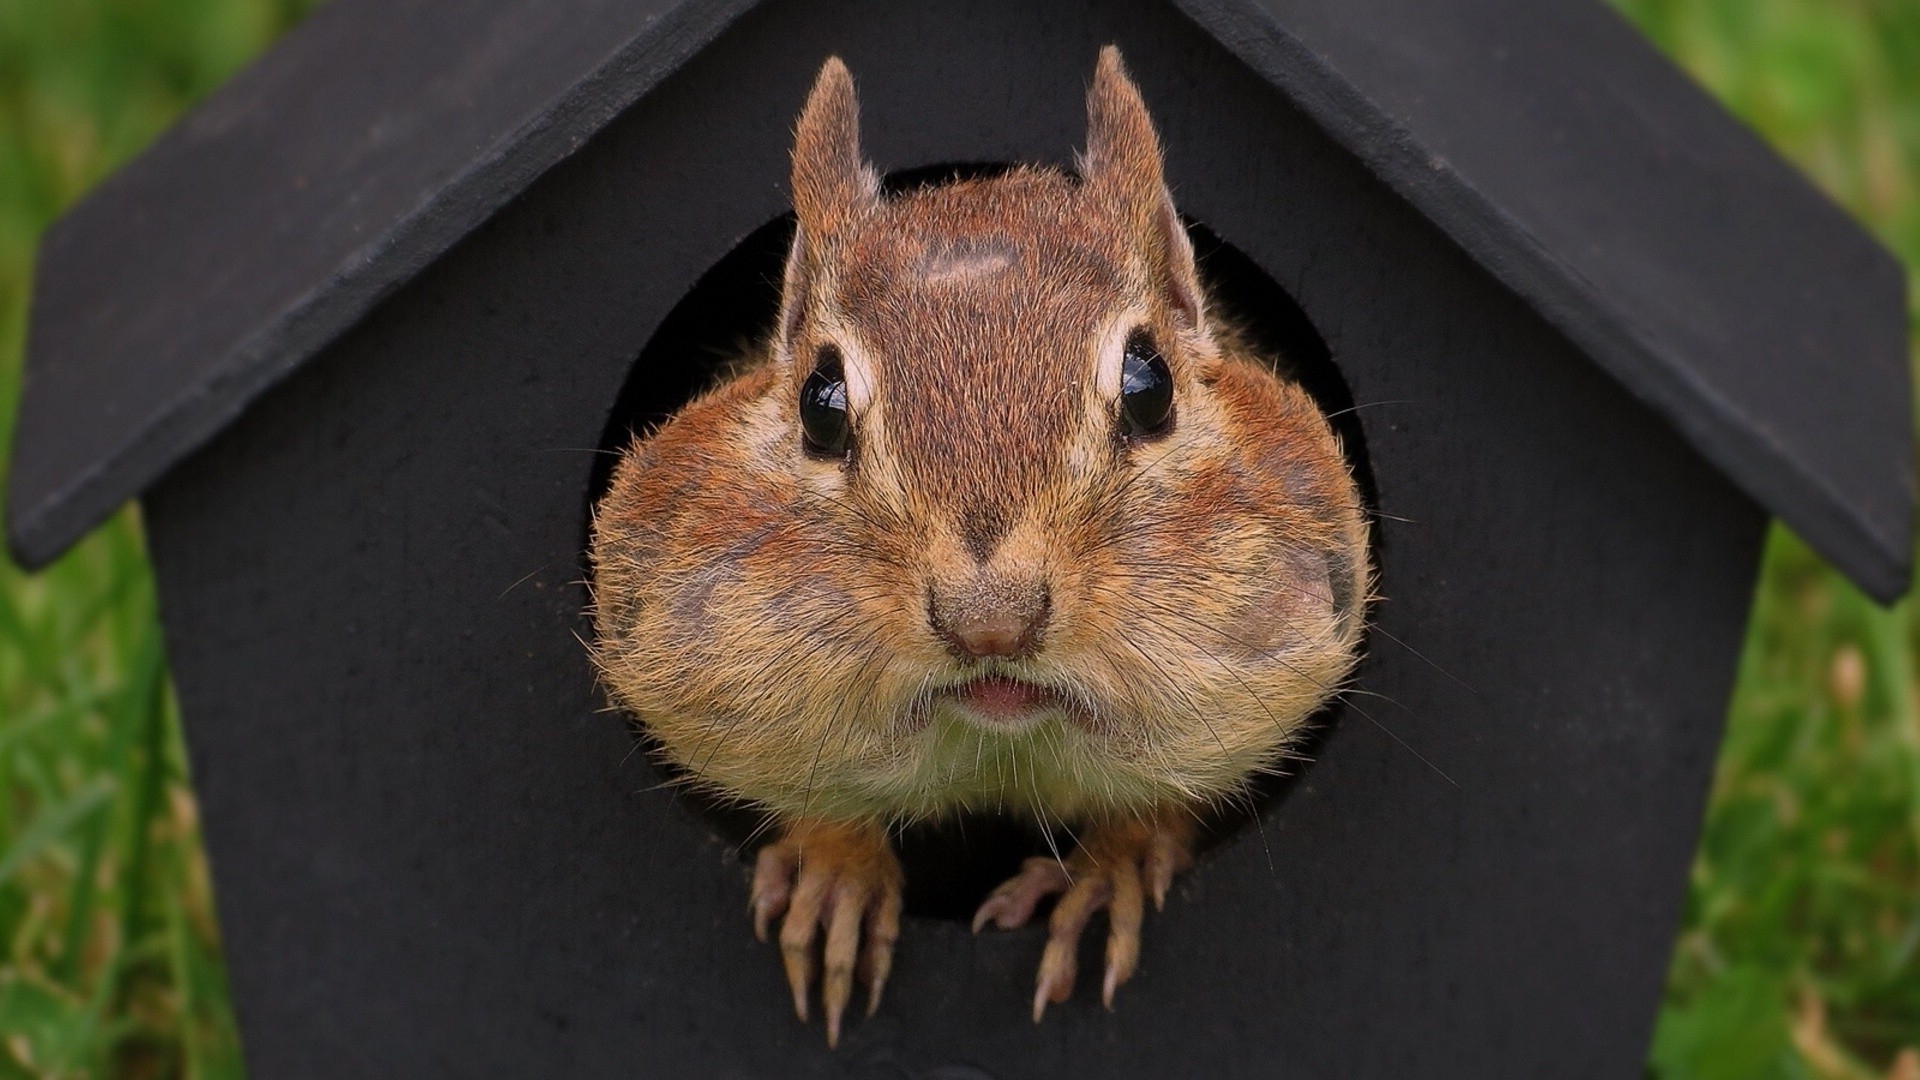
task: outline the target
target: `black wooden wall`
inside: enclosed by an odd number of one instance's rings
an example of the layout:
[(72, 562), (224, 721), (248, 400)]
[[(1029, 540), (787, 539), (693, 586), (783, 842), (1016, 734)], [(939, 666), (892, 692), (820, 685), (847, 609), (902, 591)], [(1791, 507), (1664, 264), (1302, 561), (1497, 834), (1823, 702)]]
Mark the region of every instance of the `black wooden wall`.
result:
[[(775, 1), (761, 8), (156, 488), (146, 505), (248, 1057), (256, 1075), (985, 1076), (1637, 1076), (1657, 1004), (1755, 570), (1765, 517), (1641, 407), (1190, 24), (1155, 3)], [(581, 646), (580, 548), (594, 448), (635, 355), (690, 284), (738, 240), (782, 211), (789, 125), (823, 56), (842, 53), (861, 82), (870, 154), (885, 170), (953, 160), (1065, 159), (1082, 135), (1081, 95), (1099, 43), (1120, 42), (1163, 129), (1180, 207), (1260, 262), (1312, 316), (1361, 404), (1382, 520), (1380, 629), (1360, 684), (1375, 723), (1350, 712), (1290, 798), (1188, 875), (1147, 930), (1142, 972), (1108, 1014), (1087, 991), (1034, 1027), (1026, 1016), (1041, 932), (972, 935), (954, 921), (911, 920), (880, 1016), (854, 1023), (838, 1053), (792, 1017), (774, 949), (750, 937), (744, 865), (658, 781), (596, 689)]]

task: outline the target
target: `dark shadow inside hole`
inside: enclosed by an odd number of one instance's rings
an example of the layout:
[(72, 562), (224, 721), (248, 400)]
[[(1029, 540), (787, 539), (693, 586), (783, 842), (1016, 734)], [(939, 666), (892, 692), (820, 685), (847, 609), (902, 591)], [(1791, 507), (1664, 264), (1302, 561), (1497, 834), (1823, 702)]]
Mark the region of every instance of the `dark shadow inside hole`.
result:
[[(636, 435), (652, 429), (768, 338), (777, 320), (783, 267), (795, 224), (789, 213), (752, 232), (705, 274), (667, 317), (639, 355), (611, 413), (591, 478), (594, 501), (606, 491), (617, 455)], [(1187, 222), (1201, 272), (1217, 311), (1231, 319), (1282, 375), (1299, 383), (1332, 419), (1369, 511), (1376, 505), (1374, 484), (1352, 396), (1325, 344), (1297, 303), (1250, 258), (1198, 222)], [(980, 815), (950, 822), (909, 828), (896, 841), (907, 879), (906, 911), (921, 916), (968, 920), (988, 891), (1015, 872), (1025, 857), (1070, 852), (1073, 838), (1063, 830), (1048, 838), (1031, 824), (1005, 816)], [(752, 847), (769, 837), (763, 814), (707, 797), (688, 786), (682, 801), (750, 860)], [(1246, 805), (1219, 810), (1204, 832), (1203, 851), (1238, 834), (1286, 794), (1294, 776), (1261, 778)], [(885, 182), (890, 193), (956, 179), (997, 175), (1009, 167), (995, 164), (948, 164), (894, 173)], [(1313, 719), (1299, 753), (1309, 761), (1324, 734), (1338, 723), (1345, 706), (1335, 703)], [(679, 780), (648, 744), (642, 751), (663, 778)]]

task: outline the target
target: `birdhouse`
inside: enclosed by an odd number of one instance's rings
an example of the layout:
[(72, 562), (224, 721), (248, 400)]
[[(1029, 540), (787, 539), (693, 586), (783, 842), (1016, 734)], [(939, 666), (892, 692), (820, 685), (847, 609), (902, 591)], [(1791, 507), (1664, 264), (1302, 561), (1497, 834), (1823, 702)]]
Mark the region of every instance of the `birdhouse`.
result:
[[(1908, 585), (1916, 488), (1902, 274), (1897, 262), (1603, 7), (1588, 0), (1104, 0), (1080, 4), (739, 0), (334, 0), (50, 230), (41, 251), (6, 521), (15, 556), (42, 565), (133, 496), (143, 504), (247, 1057), (256, 1075), (1051, 1076), (1638, 1076), (1659, 1000), (1769, 517), (1781, 518), (1878, 599)], [(842, 55), (860, 83), (866, 153), (900, 185), (1031, 161), (1070, 167), (1097, 48), (1118, 42), (1162, 132), (1168, 178), (1212, 287), (1332, 412), (1371, 501), (1380, 596), (1352, 696), (1323, 717), (1309, 763), (1215, 839), (1147, 928), (1140, 973), (1108, 1011), (1087, 991), (1033, 1024), (1028, 1007), (1043, 928), (974, 935), (960, 918), (1023, 841), (987, 827), (920, 856), (887, 1000), (833, 1049), (793, 1017), (776, 950), (748, 933), (745, 833), (668, 781), (594, 681), (583, 580), (590, 508), (619, 446), (707, 383), (737, 345), (767, 332), (791, 223), (786, 177), (792, 122), (824, 57)]]

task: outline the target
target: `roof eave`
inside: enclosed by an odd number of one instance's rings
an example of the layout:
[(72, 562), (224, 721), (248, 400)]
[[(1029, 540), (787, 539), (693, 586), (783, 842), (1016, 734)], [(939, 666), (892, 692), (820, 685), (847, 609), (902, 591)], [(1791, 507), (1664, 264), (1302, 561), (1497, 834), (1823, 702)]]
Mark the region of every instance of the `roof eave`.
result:
[[(1780, 445), (1763, 437), (1764, 429), (1709, 386), (1688, 377), (1687, 364), (1621, 314), (1610, 310), (1582, 276), (1482, 194), (1253, 0), (1173, 0), (1177, 5), (1265, 80), (1285, 94), (1396, 193), (1446, 233), (1470, 256), (1675, 428), (1718, 469), (1763, 506), (1796, 508), (1776, 514), (1872, 598), (1888, 605), (1909, 591), (1913, 570), (1916, 504), (1920, 502), (1911, 443), (1896, 464), (1901, 480), (1900, 506), (1876, 522)], [(1871, 275), (1886, 294), (1879, 306), (1891, 315), (1878, 338), (1880, 357), (1864, 357), (1900, 374), (1899, 401), (1913, 397), (1906, 354), (1904, 267), (1892, 253), (1877, 245)]]
[[(26, 505), (17, 500), (17, 485), (9, 483), (5, 519), (8, 551), (25, 569), (41, 569), (114, 514), (130, 494), (142, 492), (248, 408), (255, 399), (361, 320), (374, 306), (429, 265), (695, 55), (760, 0), (703, 0), (680, 3), (642, 26), (600, 66), (524, 124), (511, 131), (385, 233), (358, 249), (335, 273), (269, 319), (261, 329), (231, 351), (212, 377), (188, 386), (129, 439), (84, 473)], [(71, 220), (89, 210), (91, 195), (53, 226), (42, 239), (42, 259)], [(34, 319), (30, 312), (27, 356), (34, 357)], [(22, 395), (23, 414), (31, 393), (30, 369)], [(16, 451), (25, 431), (16, 427)]]

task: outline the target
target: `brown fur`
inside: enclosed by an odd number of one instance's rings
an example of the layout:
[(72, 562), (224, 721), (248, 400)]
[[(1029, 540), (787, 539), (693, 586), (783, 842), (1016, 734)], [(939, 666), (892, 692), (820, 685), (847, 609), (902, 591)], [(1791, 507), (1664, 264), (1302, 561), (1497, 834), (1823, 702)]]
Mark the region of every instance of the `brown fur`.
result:
[[(1049, 821), (1133, 818), (1225, 797), (1283, 757), (1304, 720), (1342, 684), (1356, 656), (1370, 574), (1358, 494), (1327, 422), (1302, 390), (1277, 378), (1209, 310), (1161, 172), (1159, 144), (1138, 93), (1109, 48), (1092, 85), (1083, 179), (1035, 168), (885, 197), (860, 155), (853, 83), (837, 59), (825, 66), (797, 129), (793, 177), (798, 224), (780, 327), (760, 363), (725, 381), (628, 449), (596, 514), (592, 551), (599, 663), (616, 699), (651, 727), (672, 759), (709, 785), (794, 820), (901, 821), (996, 805)], [(973, 729), (931, 705), (930, 692), (988, 671), (1050, 687), (1073, 707), (1021, 735)], [(1133, 327), (1149, 328), (1175, 375), (1175, 423), (1162, 439), (1126, 439), (1116, 423), (1118, 345)], [(1029, 604), (1044, 589), (1051, 612), (1030, 655), (963, 662), (944, 644), (928, 611)], [(854, 449), (846, 461), (808, 456), (797, 425), (797, 393), (825, 344), (842, 350), (851, 387)]]

